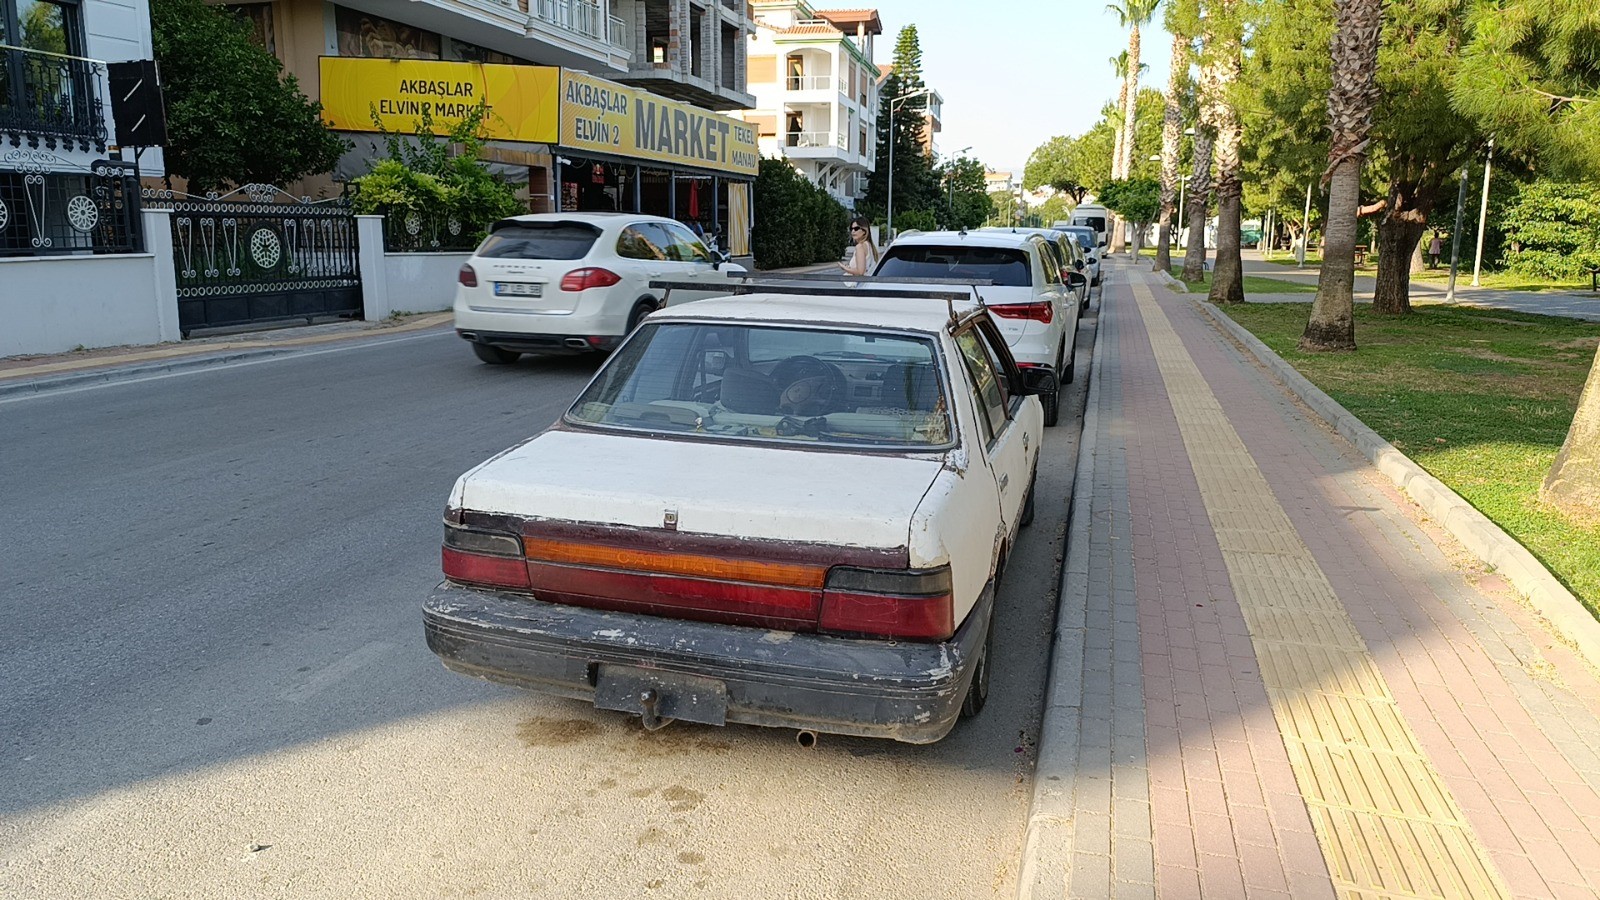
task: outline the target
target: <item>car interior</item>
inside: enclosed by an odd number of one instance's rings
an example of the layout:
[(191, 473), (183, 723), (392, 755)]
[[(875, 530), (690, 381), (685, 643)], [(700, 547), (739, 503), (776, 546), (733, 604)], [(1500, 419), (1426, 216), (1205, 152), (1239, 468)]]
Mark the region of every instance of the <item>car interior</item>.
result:
[(651, 323), (624, 347), (574, 406), (570, 418), (582, 423), (721, 436), (878, 445), (938, 446), (948, 443), (952, 432), (932, 339), (905, 335), (723, 324)]

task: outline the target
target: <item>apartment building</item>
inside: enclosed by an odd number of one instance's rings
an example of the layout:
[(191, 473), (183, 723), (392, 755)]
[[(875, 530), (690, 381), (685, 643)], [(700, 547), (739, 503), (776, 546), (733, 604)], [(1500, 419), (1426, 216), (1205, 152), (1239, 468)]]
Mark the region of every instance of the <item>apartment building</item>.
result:
[(381, 151), (374, 114), (387, 131), (405, 133), (427, 108), (436, 133), (444, 133), (481, 98), (493, 108), (484, 157), (509, 181), (523, 186), (530, 211), (603, 210), (642, 211), (666, 215), (738, 236), (748, 231), (748, 182), (755, 174), (757, 149), (747, 127), (714, 111), (749, 107), (755, 100), (743, 87), (753, 18), (744, 0), (343, 0), (262, 0), (227, 5), (251, 19), (259, 40), (281, 59), (309, 96), (322, 102), (326, 118), (355, 145), (332, 174), (335, 182), (362, 175)]
[[(82, 0), (78, 2), (46, 2), (42, 0), (0, 0), (0, 258), (136, 252), (140, 247), (134, 197), (126, 195), (131, 186), (117, 162), (107, 63), (151, 58), (152, 52), (147, 0)], [(162, 174), (162, 155), (157, 147), (141, 155), (144, 172)]]
[(756, 101), (743, 118), (754, 126), (763, 155), (779, 155), (850, 209), (865, 194), (868, 177), (875, 167), (878, 110), (878, 67), (873, 63), (874, 38), (882, 34), (882, 24), (875, 9), (828, 10), (815, 8), (804, 0), (768, 0), (754, 3), (755, 34), (750, 47), (748, 85)]

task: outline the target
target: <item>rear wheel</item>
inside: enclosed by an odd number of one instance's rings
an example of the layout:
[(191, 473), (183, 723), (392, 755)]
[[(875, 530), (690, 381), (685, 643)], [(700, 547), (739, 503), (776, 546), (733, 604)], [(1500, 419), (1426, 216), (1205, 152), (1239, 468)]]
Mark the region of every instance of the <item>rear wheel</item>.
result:
[(472, 347), (473, 351), (478, 358), (485, 363), (497, 365), (506, 365), (514, 363), (520, 357), (520, 353), (481, 343), (473, 342)]
[[(961, 718), (972, 718), (979, 714), (986, 704), (990, 687), (995, 625), (994, 613), (991, 609), (985, 642), (975, 663), (973, 676), (963, 700), (960, 712)], [(998, 591), (998, 584), (994, 590)]]
[(1049, 427), (1057, 425), (1059, 415), (1060, 391), (1059, 388), (1040, 397), (1044, 407), (1044, 426)]
[(638, 302), (629, 315), (627, 326), (627, 333), (632, 333), (638, 326), (644, 317), (657, 310), (657, 303), (652, 299), (647, 298)]

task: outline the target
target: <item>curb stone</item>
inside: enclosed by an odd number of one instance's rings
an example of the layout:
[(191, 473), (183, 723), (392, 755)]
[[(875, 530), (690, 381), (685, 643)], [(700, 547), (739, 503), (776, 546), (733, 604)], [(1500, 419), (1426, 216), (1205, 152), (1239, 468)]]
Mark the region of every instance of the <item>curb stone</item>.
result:
[(1484, 563), (1503, 575), (1520, 595), (1592, 666), (1600, 669), (1600, 623), (1564, 585), (1527, 549), (1443, 483), (1423, 469), (1323, 392), (1241, 325), (1208, 302), (1196, 300), (1196, 304), (1223, 330), (1235, 338), (1295, 393), (1312, 410), (1354, 444), (1372, 464)]
[(1088, 391), (1071, 494), (1066, 547), (1056, 622), (1052, 636), (1045, 705), (1040, 725), (1033, 791), (1024, 838), (1018, 885), (1018, 900), (1052, 900), (1066, 896), (1067, 877), (1073, 842), (1073, 814), (1078, 756), (1089, 560), (1089, 539), (1101, 376), (1104, 303), (1103, 299), (1093, 344)]
[(189, 356), (156, 363), (110, 366), (65, 374), (26, 379), (18, 379), (11, 383), (0, 382), (0, 399), (22, 395), (42, 394), (90, 383), (110, 383), (134, 379), (144, 376), (170, 373), (192, 369), (235, 363), (246, 360), (266, 358), (299, 351), (302, 347), (272, 347), (257, 350), (235, 351), (217, 355)]
[(1189, 288), (1185, 283), (1168, 272), (1164, 271), (1156, 270), (1154, 274), (1164, 282), (1168, 288), (1176, 292), (1183, 293), (1189, 293)]

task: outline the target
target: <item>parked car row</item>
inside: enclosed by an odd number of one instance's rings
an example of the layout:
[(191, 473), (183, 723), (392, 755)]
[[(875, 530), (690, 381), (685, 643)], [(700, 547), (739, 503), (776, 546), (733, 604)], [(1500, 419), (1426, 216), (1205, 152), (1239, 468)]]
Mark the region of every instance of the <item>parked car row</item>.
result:
[(718, 725), (734, 722), (793, 728), (804, 745), (822, 732), (930, 743), (985, 707), (994, 663), (996, 590), (1020, 530), (1031, 521), (1043, 429), (1059, 418), (1059, 384), (1074, 378), (1077, 325), (1089, 287), (1078, 246), (1056, 232), (1022, 229), (924, 233), (899, 239), (883, 253), (869, 290), (792, 284), (742, 296), (712, 296), (729, 271), (724, 261), (701, 253), (669, 222), (646, 216), (524, 216), (501, 223), (463, 268), (456, 327), (486, 362), (504, 363), (520, 352), (614, 350), (558, 423), (461, 475), (446, 502), (441, 582), (423, 604), (426, 644), (454, 672), (573, 698), (638, 717), (652, 731), (676, 719)]

